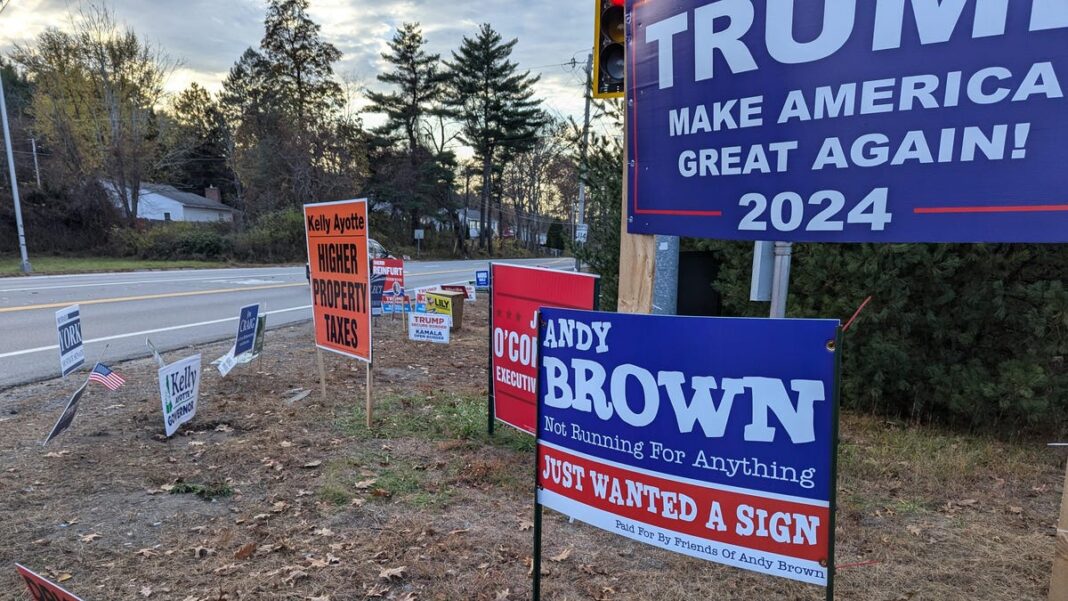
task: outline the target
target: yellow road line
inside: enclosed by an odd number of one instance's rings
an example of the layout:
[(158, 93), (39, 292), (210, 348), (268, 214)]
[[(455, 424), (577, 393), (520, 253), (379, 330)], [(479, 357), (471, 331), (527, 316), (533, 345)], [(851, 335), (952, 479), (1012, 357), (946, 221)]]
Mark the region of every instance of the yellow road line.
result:
[(54, 308), (63, 308), (74, 304), (83, 305), (89, 305), (148, 300), (218, 294), (294, 287), (307, 286), (306, 282), (297, 283), (270, 285), (211, 290), (148, 295), (79, 301), (73, 301), (6, 308), (0, 308), (0, 313), (6, 313)]

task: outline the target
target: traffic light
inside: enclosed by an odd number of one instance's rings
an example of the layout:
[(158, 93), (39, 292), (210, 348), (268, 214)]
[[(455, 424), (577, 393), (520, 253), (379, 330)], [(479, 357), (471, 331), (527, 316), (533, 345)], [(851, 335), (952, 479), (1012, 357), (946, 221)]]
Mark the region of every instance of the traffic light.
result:
[(595, 32), (593, 78), (593, 96), (597, 98), (620, 98), (624, 96), (625, 62), (625, 25), (624, 0), (595, 0)]

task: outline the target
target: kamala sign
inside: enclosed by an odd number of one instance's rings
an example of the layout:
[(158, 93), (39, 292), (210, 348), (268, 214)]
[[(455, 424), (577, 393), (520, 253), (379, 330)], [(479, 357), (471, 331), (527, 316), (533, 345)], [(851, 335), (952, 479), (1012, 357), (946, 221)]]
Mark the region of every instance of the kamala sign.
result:
[(1063, 0), (720, 0), (628, 1), (629, 231), (728, 239), (850, 242), (1068, 242), (1068, 172), (1063, 167), (1063, 141), (1068, 135), (1068, 52), (1068, 3)]
[(694, 318), (615, 314), (545, 308), (541, 310), (538, 436), (538, 502), (582, 521), (632, 539), (697, 558), (819, 585), (828, 585), (832, 575), (837, 407), (836, 350), (837, 320), (770, 320)]

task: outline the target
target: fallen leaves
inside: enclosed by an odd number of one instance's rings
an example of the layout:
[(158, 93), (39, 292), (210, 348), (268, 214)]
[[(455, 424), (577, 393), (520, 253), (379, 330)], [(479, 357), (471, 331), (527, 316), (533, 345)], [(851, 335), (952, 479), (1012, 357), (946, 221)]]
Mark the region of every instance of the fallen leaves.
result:
[(102, 538), (102, 535), (95, 533), (90, 533), (79, 536), (80, 542), (89, 544), (99, 539)]
[(395, 580), (401, 580), (407, 576), (407, 566), (402, 566), (395, 568), (384, 568), (380, 570), (379, 578), (388, 582), (391, 582)]
[(235, 559), (240, 560), (245, 560), (252, 556), (252, 554), (256, 551), (257, 547), (257, 543), (251, 542), (242, 546), (236, 551), (234, 555)]
[(568, 559), (571, 555), (573, 551), (573, 547), (568, 547), (557, 555), (550, 557), (550, 561), (557, 562), (562, 562)]
[(519, 531), (527, 531), (532, 529), (534, 525), (532, 521), (525, 519), (521, 519), (519, 525)]
[(359, 490), (366, 490), (372, 488), (377, 482), (377, 478), (371, 478), (365, 480), (359, 481), (354, 484), (354, 487)]
[(323, 464), (322, 460), (315, 460), (307, 462), (302, 467), (310, 469), (319, 467)]

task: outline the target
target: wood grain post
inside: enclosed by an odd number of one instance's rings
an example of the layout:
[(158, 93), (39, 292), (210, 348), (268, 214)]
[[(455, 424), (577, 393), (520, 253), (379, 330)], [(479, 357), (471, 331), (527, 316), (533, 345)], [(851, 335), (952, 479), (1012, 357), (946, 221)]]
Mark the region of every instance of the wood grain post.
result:
[(655, 236), (628, 234), (628, 211), (629, 191), (627, 182), (629, 174), (629, 112), (625, 112), (624, 123), (624, 148), (621, 225), (619, 268), (618, 312), (625, 313), (640, 313), (647, 314), (652, 312), (652, 306), (655, 272)]
[(316, 350), (317, 356), (318, 372), (319, 370), (321, 389), (321, 393), (323, 400), (326, 400), (327, 394), (327, 385), (323, 354), (322, 350), (317, 348)]

